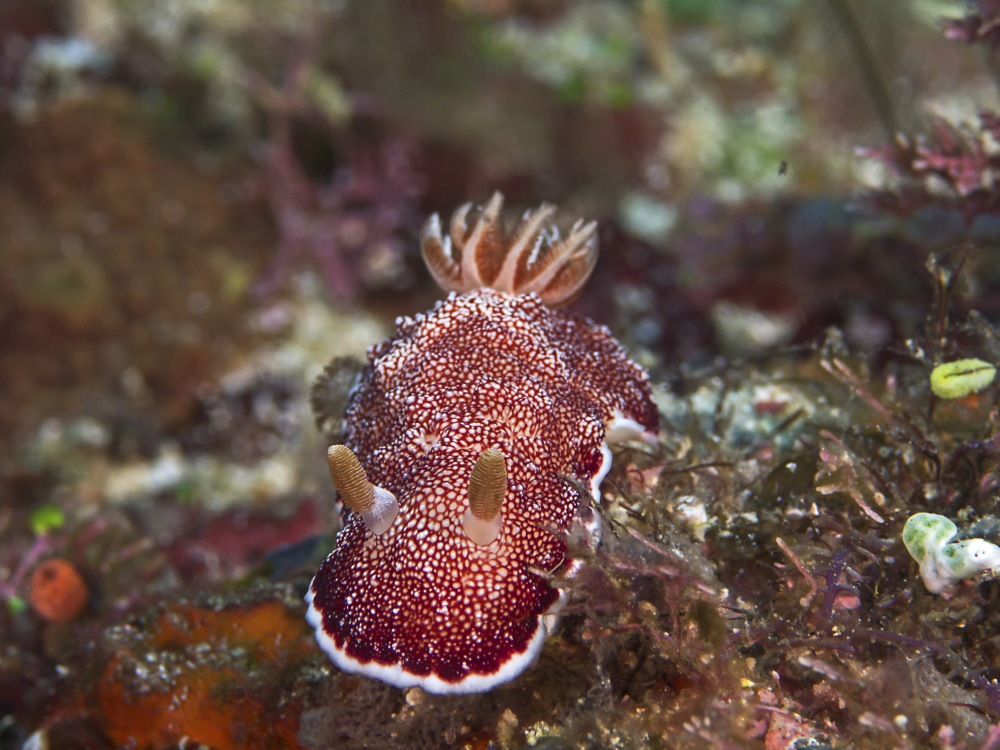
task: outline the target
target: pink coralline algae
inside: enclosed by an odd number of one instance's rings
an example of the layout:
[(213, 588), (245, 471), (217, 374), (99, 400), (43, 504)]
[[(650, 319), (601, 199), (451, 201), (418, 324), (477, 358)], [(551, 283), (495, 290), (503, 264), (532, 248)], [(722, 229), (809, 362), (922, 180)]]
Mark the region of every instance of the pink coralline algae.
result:
[[(653, 439), (659, 426), (646, 372), (629, 358), (607, 329), (547, 307), (540, 296), (481, 288), (459, 295), (454, 293), (427, 314), (398, 320), (394, 337), (372, 348), (349, 403), (342, 446), (331, 446), (329, 460), (346, 515), (336, 546), (310, 585), (308, 618), (323, 649), (340, 669), (380, 679), (398, 687), (418, 686), (433, 693), (479, 693), (516, 677), (535, 660), (566, 596), (546, 582), (546, 575), (566, 562), (566, 532), (578, 521), (595, 537), (600, 525), (574, 485), (586, 487), (594, 497), (612, 462), (608, 444), (631, 438)], [(549, 207), (528, 213), (508, 240), (499, 228), (499, 200), (496, 196), (471, 229), (465, 226), (468, 208), (457, 211), (450, 241), (441, 241), (436, 216), (425, 231), (424, 250), (457, 262), (477, 256), (482, 267), (500, 268), (508, 255), (523, 252), (521, 277), (531, 277), (534, 264), (545, 264), (550, 281), (561, 276), (551, 265), (569, 267), (573, 284), (556, 283), (562, 300), (585, 280), (573, 266), (597, 253), (593, 226), (574, 228), (572, 249), (560, 248), (558, 233), (549, 227)], [(553, 245), (560, 258), (544, 262)]]
[(945, 19), (941, 21), (947, 39), (971, 44), (979, 42), (986, 43), (994, 50), (1000, 45), (1000, 0), (970, 0), (967, 4), (967, 13), (963, 18), (953, 19)]
[(969, 224), (980, 214), (997, 214), (1000, 210), (997, 187), (1000, 183), (1000, 158), (989, 145), (1000, 137), (1000, 114), (983, 108), (978, 114), (979, 126), (964, 125), (955, 126), (940, 118), (931, 119), (932, 132), (925, 137), (915, 140), (900, 135), (896, 141), (881, 148), (859, 150), (861, 154), (885, 163), (902, 181), (896, 190), (877, 193), (871, 196), (871, 203), (876, 207), (905, 217), (927, 206), (941, 206), (955, 208)]
[(365, 281), (374, 286), (389, 285), (400, 280), (405, 272), (403, 243), (398, 235), (419, 226), (415, 206), (422, 189), (420, 180), (411, 167), (411, 147), (404, 138), (394, 139), (377, 152), (357, 146), (352, 149), (347, 167), (340, 169), (329, 183), (316, 185), (307, 178), (293, 150), (287, 120), (277, 119), (261, 186), (268, 199), (279, 230), (280, 238), (275, 260), (255, 291), (260, 297), (268, 297), (284, 283), (297, 260), (307, 258), (318, 266), (327, 289), (337, 299), (351, 299)]

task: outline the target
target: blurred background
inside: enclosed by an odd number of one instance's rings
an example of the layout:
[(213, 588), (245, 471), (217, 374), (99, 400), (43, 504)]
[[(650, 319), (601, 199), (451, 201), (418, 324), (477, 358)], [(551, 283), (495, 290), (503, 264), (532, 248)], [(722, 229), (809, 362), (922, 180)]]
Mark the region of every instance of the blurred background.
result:
[[(6, 0), (0, 6), (0, 377), (0, 444), (12, 451), (50, 418), (95, 417), (123, 456), (151, 453), (167, 435), (186, 449), (206, 449), (196, 423), (219, 379), (303, 320), (298, 304), (316, 303), (314, 314), (341, 316), (304, 358), (315, 368), (341, 350), (359, 353), (396, 314), (422, 311), (436, 294), (418, 257), (418, 232), (426, 216), (504, 191), (511, 214), (545, 200), (561, 205), (566, 220), (583, 215), (601, 220), (602, 264), (576, 310), (608, 324), (654, 369), (755, 348), (745, 329), (756, 325), (764, 347), (811, 339), (828, 324), (842, 325), (853, 342), (875, 347), (912, 330), (923, 312), (897, 309), (920, 302), (920, 277), (925, 253), (901, 245), (948, 241), (974, 225), (977, 236), (996, 233), (990, 220), (946, 210), (875, 212), (858, 197), (893, 183), (887, 160), (858, 154), (862, 146), (889, 152), (897, 132), (916, 138), (939, 116), (961, 128), (998, 99), (991, 47), (946, 40), (941, 18), (961, 19), (970, 5), (942, 1), (650, 0), (581, 3), (552, 0), (455, 0), (436, 2), (231, 2), (227, 0)], [(370, 328), (352, 329), (344, 316), (360, 316)]]

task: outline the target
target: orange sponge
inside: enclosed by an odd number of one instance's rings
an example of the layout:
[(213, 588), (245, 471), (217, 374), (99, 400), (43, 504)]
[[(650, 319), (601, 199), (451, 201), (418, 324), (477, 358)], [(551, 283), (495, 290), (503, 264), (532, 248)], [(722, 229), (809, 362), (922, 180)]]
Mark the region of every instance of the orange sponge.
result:
[(30, 602), (32, 606), (39, 616), (51, 622), (67, 622), (73, 620), (85, 607), (89, 595), (86, 583), (73, 564), (63, 559), (53, 558), (43, 562), (36, 567), (31, 578)]

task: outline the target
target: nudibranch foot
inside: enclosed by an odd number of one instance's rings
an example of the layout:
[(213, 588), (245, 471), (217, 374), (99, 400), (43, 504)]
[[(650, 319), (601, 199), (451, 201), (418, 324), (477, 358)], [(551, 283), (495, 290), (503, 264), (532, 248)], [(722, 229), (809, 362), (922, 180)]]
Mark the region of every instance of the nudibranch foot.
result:
[[(369, 621), (351, 633), (344, 633), (343, 622), (330, 617), (334, 610), (324, 590), (316, 583), (329, 569), (332, 555), (317, 574), (306, 597), (308, 605), (306, 619), (315, 630), (318, 643), (334, 664), (343, 671), (378, 679), (399, 688), (419, 687), (428, 692), (438, 694), (462, 694), (484, 692), (511, 680), (536, 661), (547, 636), (555, 626), (566, 601), (565, 592), (551, 588), (539, 577), (533, 576), (521, 595), (533, 601), (530, 615), (512, 620), (478, 622), (479, 633), (461, 633), (462, 627), (455, 628), (451, 639), (435, 637), (424, 633), (424, 640), (407, 642), (408, 638), (417, 638), (424, 618), (412, 612), (408, 623), (399, 625), (392, 640), (383, 640), (387, 634), (384, 622)], [(428, 588), (417, 585), (416, 591), (426, 593)]]
[(566, 600), (565, 594), (553, 604), (552, 611), (544, 613), (538, 617), (533, 629), (527, 631), (520, 650), (511, 650), (504, 661), (496, 666), (495, 671), (483, 674), (470, 673), (461, 679), (455, 679), (435, 673), (422, 674), (411, 670), (402, 664), (359, 660), (340, 647), (324, 628), (322, 614), (313, 604), (314, 595), (311, 589), (305, 598), (308, 604), (306, 620), (315, 629), (318, 644), (336, 666), (344, 672), (377, 679), (400, 689), (418, 687), (429, 693), (443, 695), (459, 695), (485, 692), (512, 680), (537, 661), (547, 636), (558, 623), (559, 613)]

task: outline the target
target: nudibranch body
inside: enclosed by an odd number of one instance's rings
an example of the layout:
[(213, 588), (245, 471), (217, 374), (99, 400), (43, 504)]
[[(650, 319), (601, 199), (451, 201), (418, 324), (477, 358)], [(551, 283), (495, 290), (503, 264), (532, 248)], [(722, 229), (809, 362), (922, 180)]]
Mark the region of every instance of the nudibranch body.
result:
[(582, 505), (574, 483), (588, 488), (594, 497), (612, 462), (608, 443), (636, 437), (654, 439), (659, 419), (644, 369), (632, 362), (606, 329), (547, 307), (573, 296), (591, 271), (596, 254), (594, 226), (577, 224), (564, 241), (549, 225), (550, 206), (528, 213), (509, 239), (500, 231), (500, 198), (497, 194), (469, 230), (466, 206), (455, 214), (450, 238), (442, 241), (436, 216), (425, 231), (423, 250), (435, 277), (454, 292), (427, 314), (398, 320), (395, 336), (369, 350), (368, 363), (352, 393), (344, 426), (344, 444), (330, 449), (331, 472), (345, 506), (344, 524), (336, 546), (310, 585), (308, 618), (321, 646), (340, 669), (378, 678), (398, 687), (418, 686), (433, 693), (479, 693), (514, 678), (534, 661), (565, 597), (544, 578), (565, 561), (565, 536)]

